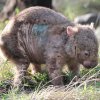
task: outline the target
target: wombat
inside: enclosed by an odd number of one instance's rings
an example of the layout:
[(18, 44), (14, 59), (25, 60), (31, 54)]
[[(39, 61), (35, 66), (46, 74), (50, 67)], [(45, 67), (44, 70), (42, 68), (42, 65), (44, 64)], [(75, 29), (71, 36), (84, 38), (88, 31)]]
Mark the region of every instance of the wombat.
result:
[(61, 75), (61, 70), (64, 65), (67, 64), (70, 71), (75, 75), (77, 75), (79, 70), (79, 66), (81, 63), (84, 67), (88, 68), (92, 68), (95, 67), (98, 63), (98, 42), (96, 36), (95, 36), (93, 27), (88, 25), (83, 26), (81, 25), (77, 25), (70, 21), (65, 17), (61, 14), (49, 9), (50, 8), (38, 7), (31, 7), (21, 12), (12, 19), (5, 28), (2, 33), (0, 39), (0, 46), (2, 50), (9, 60), (13, 61), (16, 65), (16, 72), (14, 80), (14, 85), (15, 87), (20, 85), (26, 74), (26, 71), (29, 66), (30, 63), (34, 64), (36, 69), (41, 69), (38, 67), (42, 64), (46, 64), (46, 66), (50, 79), (52, 79), (52, 84), (55, 85), (62, 85), (63, 83)]

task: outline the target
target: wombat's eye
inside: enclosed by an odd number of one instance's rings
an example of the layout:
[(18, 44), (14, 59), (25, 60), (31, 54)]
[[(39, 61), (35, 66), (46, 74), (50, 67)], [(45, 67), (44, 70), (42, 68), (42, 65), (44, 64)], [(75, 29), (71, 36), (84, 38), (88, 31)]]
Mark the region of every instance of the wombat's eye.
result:
[(85, 51), (84, 54), (87, 58), (89, 56), (89, 52), (87, 51)]

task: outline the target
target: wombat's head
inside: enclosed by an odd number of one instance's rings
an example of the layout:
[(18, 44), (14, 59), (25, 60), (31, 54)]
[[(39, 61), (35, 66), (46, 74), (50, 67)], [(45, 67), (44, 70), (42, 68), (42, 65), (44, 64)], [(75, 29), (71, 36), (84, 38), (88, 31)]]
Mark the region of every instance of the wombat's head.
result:
[[(75, 27), (71, 26), (67, 27), (67, 33), (69, 36), (69, 43), (71, 43), (71, 48), (69, 52), (70, 52), (70, 56), (72, 54), (77, 59), (79, 63), (83, 65), (83, 66), (87, 68), (91, 68), (95, 67), (98, 63), (98, 47), (99, 49), (98, 44), (98, 42), (94, 32), (94, 28), (93, 30), (92, 26), (84, 25), (86, 26), (80, 25), (76, 26), (73, 26)], [(74, 50), (71, 50), (72, 49)]]

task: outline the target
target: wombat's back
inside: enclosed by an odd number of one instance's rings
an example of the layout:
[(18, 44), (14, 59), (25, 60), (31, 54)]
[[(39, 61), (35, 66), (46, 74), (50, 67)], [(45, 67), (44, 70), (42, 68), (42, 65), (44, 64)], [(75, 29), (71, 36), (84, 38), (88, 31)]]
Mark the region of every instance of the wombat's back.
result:
[(59, 24), (64, 24), (68, 22), (69, 24), (69, 21), (66, 17), (61, 14), (54, 11), (48, 8), (42, 7), (31, 7), (29, 8), (24, 10), (19, 14), (16, 16), (16, 19), (20, 22), (27, 22), (34, 23), (49, 24), (54, 24), (52, 25)]
[[(40, 60), (43, 56), (43, 54), (45, 46), (46, 41), (48, 37), (47, 38), (47, 34), (50, 34), (50, 32), (48, 32), (49, 28), (49, 26), (52, 27), (54, 27), (54, 25), (64, 24), (68, 23), (68, 24), (70, 23), (68, 19), (61, 14), (47, 8), (41, 7), (31, 7), (26, 9), (21, 12), (11, 20), (3, 31), (1, 36), (2, 38), (1, 40), (2, 44), (0, 44), (4, 53), (4, 50), (6, 55), (9, 59), (15, 59), (17, 57), (19, 59), (23, 56), (27, 57), (25, 56), (27, 55), (30, 60), (33, 59), (31, 60), (35, 59), (35, 61), (40, 61)], [(12, 56), (13, 58), (10, 57)], [(34, 37), (35, 35), (35, 39)]]

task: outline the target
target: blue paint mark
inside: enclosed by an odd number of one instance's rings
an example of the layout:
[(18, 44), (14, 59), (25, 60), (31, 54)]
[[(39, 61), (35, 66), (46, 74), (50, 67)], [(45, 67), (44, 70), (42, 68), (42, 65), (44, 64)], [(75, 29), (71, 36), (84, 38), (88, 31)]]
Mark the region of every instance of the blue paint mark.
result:
[(42, 49), (43, 46), (43, 44), (44, 46), (46, 42), (48, 37), (47, 30), (48, 32), (48, 25), (44, 24), (34, 24), (32, 28), (32, 33), (37, 40), (38, 42), (38, 47), (39, 45)]
[(48, 25), (42, 24), (34, 24), (32, 28), (32, 31), (35, 36), (43, 35), (43, 33), (45, 33), (47, 31), (48, 27)]

